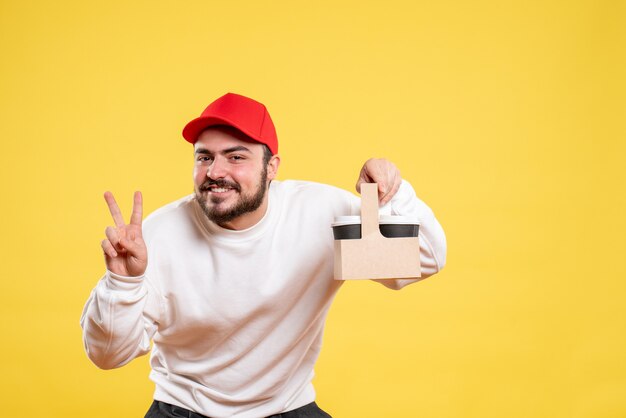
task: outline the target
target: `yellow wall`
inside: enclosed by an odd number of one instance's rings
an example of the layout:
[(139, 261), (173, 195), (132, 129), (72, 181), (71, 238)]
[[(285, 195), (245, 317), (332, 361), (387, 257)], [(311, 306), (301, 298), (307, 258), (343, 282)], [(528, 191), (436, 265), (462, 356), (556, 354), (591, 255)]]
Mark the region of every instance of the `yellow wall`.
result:
[(282, 162), (280, 177), (321, 181), (352, 189), (362, 162), (372, 155), (392, 159), (438, 216), (448, 235), (448, 266), (437, 276), (396, 293), (370, 282), (347, 283), (331, 311), (315, 382), (320, 404), (338, 417), (518, 418), (539, 417), (626, 417), (625, 192), (626, 85), (625, 80), (626, 5), (620, 1), (411, 1), (359, 2), (305, 1), (69, 2), (7, 0), (0, 2), (0, 125), (2, 178), (0, 292), (2, 416), (101, 417), (142, 417), (153, 394), (145, 356), (117, 371), (100, 371), (84, 356), (78, 322), (83, 304), (104, 269), (99, 243), (110, 219), (101, 193), (112, 189), (128, 214), (133, 190), (143, 190), (147, 212), (192, 191), (190, 146), (181, 139), (180, 129), (213, 99), (230, 90), (256, 98), (268, 105), (280, 135)]

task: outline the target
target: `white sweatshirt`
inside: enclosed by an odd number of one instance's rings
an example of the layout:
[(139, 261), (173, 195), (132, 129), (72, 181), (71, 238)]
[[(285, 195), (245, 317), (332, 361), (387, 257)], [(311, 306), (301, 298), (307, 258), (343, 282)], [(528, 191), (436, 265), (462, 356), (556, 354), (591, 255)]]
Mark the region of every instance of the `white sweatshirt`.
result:
[[(81, 318), (85, 348), (90, 360), (103, 369), (119, 367), (148, 352), (153, 341), (150, 378), (156, 383), (154, 399), (186, 408), (210, 417), (258, 418), (294, 409), (314, 401), (313, 368), (320, 351), (325, 319), (332, 300), (343, 281), (333, 280), (333, 239), (331, 225), (335, 216), (358, 214), (360, 199), (351, 193), (331, 186), (301, 181), (273, 181), (270, 186), (268, 210), (262, 220), (247, 230), (236, 231), (220, 228), (206, 218), (192, 194), (155, 211), (144, 221), (143, 231), (148, 251), (148, 267), (143, 277), (122, 277), (107, 271), (90, 295)], [(391, 214), (416, 215), (420, 220), (420, 256), (423, 279), (439, 271), (445, 263), (446, 243), (443, 231), (430, 209), (417, 197), (409, 184), (405, 180), (390, 203)], [(397, 289), (417, 280), (382, 281), (386, 286)]]

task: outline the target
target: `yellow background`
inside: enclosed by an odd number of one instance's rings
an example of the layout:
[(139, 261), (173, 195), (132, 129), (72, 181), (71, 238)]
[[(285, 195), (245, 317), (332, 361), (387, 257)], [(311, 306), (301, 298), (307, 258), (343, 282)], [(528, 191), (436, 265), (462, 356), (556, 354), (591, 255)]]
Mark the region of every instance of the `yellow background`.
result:
[(448, 266), (437, 276), (396, 293), (370, 282), (352, 282), (343, 287), (331, 311), (315, 381), (319, 403), (336, 417), (512, 417), (626, 417), (625, 148), (625, 75), (626, 7), (623, 1), (386, 1), (382, 2), (280, 1), (155, 1), (59, 2), (0, 0), (0, 125), (2, 178), (0, 292), (2, 416), (91, 417), (141, 417), (153, 395), (146, 356), (116, 371), (100, 371), (84, 356), (78, 320), (85, 300), (104, 269), (99, 243), (110, 219), (101, 193), (111, 189), (128, 215), (134, 189), (143, 190), (147, 213), (192, 191), (192, 149), (180, 136), (181, 128), (215, 98), (230, 90), (256, 98), (268, 105), (279, 133), (282, 161), (279, 177), (314, 180), (352, 189), (360, 166), (367, 157), (386, 157), (395, 162), (420, 195), (434, 210), (448, 235)]

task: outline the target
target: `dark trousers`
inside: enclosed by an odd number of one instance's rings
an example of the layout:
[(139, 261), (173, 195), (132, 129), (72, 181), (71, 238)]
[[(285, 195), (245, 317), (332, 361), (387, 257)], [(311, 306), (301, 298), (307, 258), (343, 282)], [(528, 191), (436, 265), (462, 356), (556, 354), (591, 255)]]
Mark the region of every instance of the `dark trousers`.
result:
[[(154, 400), (144, 418), (211, 418), (196, 413), (181, 407)], [(313, 402), (297, 409), (279, 414), (276, 414), (265, 418), (333, 418), (329, 414), (320, 409), (315, 402)]]

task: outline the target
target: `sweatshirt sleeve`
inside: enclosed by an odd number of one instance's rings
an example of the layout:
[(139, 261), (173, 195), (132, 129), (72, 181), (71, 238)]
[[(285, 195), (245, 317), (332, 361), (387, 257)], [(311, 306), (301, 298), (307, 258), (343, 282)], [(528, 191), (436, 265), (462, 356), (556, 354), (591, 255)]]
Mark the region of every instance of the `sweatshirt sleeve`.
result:
[(402, 179), (402, 183), (398, 191), (387, 205), (387, 208), (381, 208), (381, 214), (388, 210), (393, 215), (417, 216), (420, 222), (419, 233), (421, 277), (417, 279), (411, 279), (375, 280), (391, 289), (398, 290), (409, 284), (422, 280), (438, 272), (444, 267), (446, 260), (446, 253), (447, 247), (445, 234), (441, 226), (435, 217), (433, 211), (422, 201), (417, 197), (415, 192), (411, 185), (406, 181)]
[(84, 308), (80, 321), (83, 332), (83, 342), (87, 354), (94, 364), (103, 369), (110, 369), (120, 367), (137, 357), (146, 354), (150, 349), (150, 341), (156, 331), (161, 309), (157, 290), (146, 280), (145, 276), (133, 277), (120, 276), (108, 271), (93, 290)]

